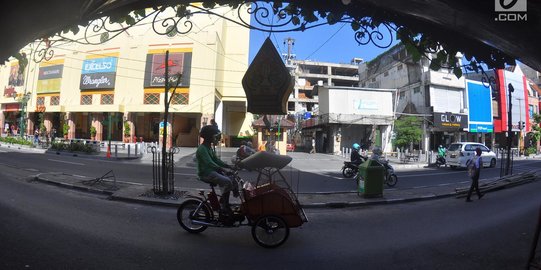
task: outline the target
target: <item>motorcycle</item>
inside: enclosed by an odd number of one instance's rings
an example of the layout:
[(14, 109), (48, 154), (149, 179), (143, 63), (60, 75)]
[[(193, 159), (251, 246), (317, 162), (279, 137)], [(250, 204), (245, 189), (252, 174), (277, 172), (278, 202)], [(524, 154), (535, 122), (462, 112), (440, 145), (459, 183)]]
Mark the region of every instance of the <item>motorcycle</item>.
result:
[(383, 162), (384, 167), (385, 165), (386, 171), (386, 175), (385, 184), (389, 187), (394, 187), (397, 183), (398, 179), (397, 175), (396, 175), (393, 167), (387, 162)]
[(367, 158), (362, 156), (361, 157), (360, 162), (356, 162), (344, 161), (344, 164), (341, 170), (344, 177), (346, 178), (350, 178), (354, 176), (358, 173), (358, 166), (362, 163), (367, 160)]
[[(384, 184), (385, 184), (389, 187), (393, 187), (397, 184), (398, 178), (396, 174), (395, 173), (394, 169), (391, 164), (390, 164), (386, 161), (379, 161), (385, 168), (385, 175)], [(357, 172), (355, 177), (357, 181), (361, 181), (362, 179), (362, 175), (361, 177), (360, 172)]]
[(438, 156), (436, 160), (436, 165), (438, 168), (442, 166), (446, 166), (446, 161), (445, 157), (441, 156)]

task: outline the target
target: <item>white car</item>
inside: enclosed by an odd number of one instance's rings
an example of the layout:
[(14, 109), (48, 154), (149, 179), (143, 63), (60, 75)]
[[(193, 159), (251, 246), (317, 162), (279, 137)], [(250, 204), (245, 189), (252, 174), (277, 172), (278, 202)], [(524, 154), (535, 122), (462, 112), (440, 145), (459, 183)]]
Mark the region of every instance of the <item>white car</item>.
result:
[(466, 165), (467, 161), (475, 155), (475, 149), (480, 148), (482, 152), (481, 156), (483, 163), (484, 167), (496, 167), (497, 158), (496, 154), (484, 145), (485, 144), (474, 142), (457, 142), (450, 145), (446, 153), (446, 162), (451, 168), (462, 167), (467, 167)]

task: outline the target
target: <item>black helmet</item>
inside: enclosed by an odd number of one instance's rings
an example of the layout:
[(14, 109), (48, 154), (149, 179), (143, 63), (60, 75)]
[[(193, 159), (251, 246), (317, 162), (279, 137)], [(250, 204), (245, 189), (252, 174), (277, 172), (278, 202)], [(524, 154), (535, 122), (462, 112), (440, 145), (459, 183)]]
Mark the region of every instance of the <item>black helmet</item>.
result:
[(213, 137), (222, 133), (220, 131), (216, 126), (212, 125), (207, 125), (203, 127), (202, 126), (199, 136), (206, 140), (211, 140), (215, 139)]

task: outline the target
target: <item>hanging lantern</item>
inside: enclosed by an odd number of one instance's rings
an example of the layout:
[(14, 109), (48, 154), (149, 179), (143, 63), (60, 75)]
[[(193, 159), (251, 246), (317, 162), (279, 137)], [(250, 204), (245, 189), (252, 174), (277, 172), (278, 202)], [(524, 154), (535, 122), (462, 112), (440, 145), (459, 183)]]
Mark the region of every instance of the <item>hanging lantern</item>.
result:
[(248, 101), (247, 111), (256, 114), (287, 114), (287, 101), (289, 96), (293, 90), (294, 80), (279, 54), (269, 38), (267, 38), (258, 52), (245, 74), (242, 80), (242, 84)]

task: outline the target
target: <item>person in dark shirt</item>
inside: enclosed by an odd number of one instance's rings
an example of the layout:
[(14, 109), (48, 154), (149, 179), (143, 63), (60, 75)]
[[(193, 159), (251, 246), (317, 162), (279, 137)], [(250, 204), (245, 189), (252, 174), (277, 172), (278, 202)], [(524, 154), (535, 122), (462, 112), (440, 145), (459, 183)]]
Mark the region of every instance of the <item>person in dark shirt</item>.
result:
[(356, 143), (354, 143), (352, 147), (352, 151), (350, 155), (351, 164), (352, 163), (359, 165), (363, 162), (363, 160), (359, 152), (360, 150), (360, 145)]
[(221, 206), (224, 211), (230, 211), (229, 200), (231, 191), (233, 191), (234, 196), (238, 198), (238, 186), (236, 182), (225, 175), (225, 169), (231, 169), (231, 167), (219, 159), (216, 155), (213, 145), (219, 142), (221, 135), (220, 131), (215, 125), (207, 125), (202, 128), (199, 135), (204, 139), (203, 143), (199, 146), (196, 152), (197, 164), (197, 170), (199, 178), (204, 182), (218, 185), (222, 190), (222, 195), (220, 201)]

